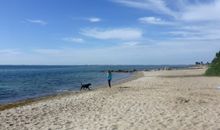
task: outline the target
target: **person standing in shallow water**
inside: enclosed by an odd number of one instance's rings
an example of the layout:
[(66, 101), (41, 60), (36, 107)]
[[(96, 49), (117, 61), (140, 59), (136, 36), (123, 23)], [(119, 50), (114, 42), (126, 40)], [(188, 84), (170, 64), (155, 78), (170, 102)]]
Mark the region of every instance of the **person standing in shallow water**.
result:
[(112, 74), (110, 70), (109, 69), (107, 74), (108, 84), (111, 89), (111, 86)]

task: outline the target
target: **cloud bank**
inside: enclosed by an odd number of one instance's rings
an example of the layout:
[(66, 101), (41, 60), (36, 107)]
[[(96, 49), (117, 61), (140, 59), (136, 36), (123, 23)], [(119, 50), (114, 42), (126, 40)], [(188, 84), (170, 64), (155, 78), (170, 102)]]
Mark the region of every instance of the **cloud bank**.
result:
[(82, 29), (82, 31), (80, 33), (85, 36), (97, 39), (106, 40), (129, 40), (138, 39), (142, 38), (143, 33), (140, 29), (130, 28), (123, 28), (107, 29), (93, 28), (90, 28), (86, 29)]

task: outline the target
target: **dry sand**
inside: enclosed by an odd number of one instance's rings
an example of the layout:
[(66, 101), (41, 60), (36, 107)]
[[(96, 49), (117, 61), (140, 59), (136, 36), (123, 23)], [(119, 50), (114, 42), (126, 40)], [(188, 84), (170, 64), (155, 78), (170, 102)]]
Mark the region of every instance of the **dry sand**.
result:
[(167, 71), (145, 72), (143, 77), (121, 84), (112, 87), (112, 89), (104, 88), (79, 94), (69, 95), (54, 98), (47, 100), (38, 101), (28, 105), (1, 111), (0, 112), (0, 130), (24, 130), (28, 129), (39, 130), (95, 130), (103, 129), (112, 130), (150, 130), (148, 129), (162, 130), (220, 130), (220, 92), (217, 88), (220, 84), (220, 77), (208, 77), (200, 76), (204, 73), (205, 69), (195, 69), (193, 70), (177, 70)]

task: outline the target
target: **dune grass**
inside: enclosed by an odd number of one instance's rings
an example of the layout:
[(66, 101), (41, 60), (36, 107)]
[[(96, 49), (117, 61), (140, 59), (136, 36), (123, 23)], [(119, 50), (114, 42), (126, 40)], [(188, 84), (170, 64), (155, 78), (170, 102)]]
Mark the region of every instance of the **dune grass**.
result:
[(209, 66), (209, 67), (206, 72), (205, 75), (208, 76), (220, 76), (220, 50), (217, 54), (216, 52), (216, 57), (214, 58), (212, 62)]

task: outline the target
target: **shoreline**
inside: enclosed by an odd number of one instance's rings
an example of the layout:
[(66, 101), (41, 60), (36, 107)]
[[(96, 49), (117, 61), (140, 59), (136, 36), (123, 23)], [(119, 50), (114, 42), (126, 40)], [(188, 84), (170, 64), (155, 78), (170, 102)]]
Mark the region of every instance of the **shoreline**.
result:
[[(32, 98), (30, 98), (9, 103), (0, 104), (0, 111), (3, 111), (9, 109), (23, 106), (28, 105), (32, 105), (30, 104), (35, 103), (46, 100), (50, 100), (54, 98), (58, 98), (71, 95), (76, 95), (85, 93), (90, 91), (76, 91), (72, 90), (73, 91), (68, 91), (58, 92), (56, 93), (43, 96), (36, 97)], [(136, 72), (132, 72), (131, 76), (112, 82), (112, 86), (115, 86), (121, 84), (134, 80), (143, 76), (142, 71), (138, 71)], [(103, 83), (102, 85), (98, 85), (93, 88), (92, 89), (91, 91), (97, 91), (99, 89), (108, 88), (108, 86)]]
[[(42, 101), (46, 100), (50, 100), (54, 98), (59, 98), (65, 96), (72, 95), (76, 95), (81, 94), (86, 92), (88, 91), (82, 91), (70, 90), (72, 91), (67, 91), (59, 92), (52, 94), (37, 97), (29, 98), (25, 99), (16, 101), (10, 103), (6, 103), (0, 104), (0, 111), (3, 111), (9, 109), (23, 106)], [(142, 77), (143, 77), (143, 72), (148, 72), (165, 71), (172, 71), (170, 70), (165, 70), (159, 69), (161, 70), (155, 69), (151, 69), (153, 70), (147, 71), (142, 70), (144, 71), (127, 72), (127, 73), (131, 73), (131, 76), (127, 77), (123, 79), (118, 80), (114, 82), (112, 82), (112, 85), (116, 86), (139, 78)], [(207, 67), (205, 66), (198, 66), (200, 67), (190, 66), (192, 67), (175, 68), (171, 70), (188, 70), (199, 69), (203, 69)], [(104, 82), (102, 85), (98, 85), (94, 87), (91, 91), (97, 91), (98, 89), (107, 88), (108, 88), (108, 85), (104, 85)], [(119, 73), (121, 72), (117, 72), (115, 73)]]
[(0, 112), (0, 129), (5, 130), (12, 130), (17, 129), (21, 130), (30, 129), (57, 129), (61, 130), (82, 129), (113, 129), (118, 130), (125, 129), (129, 130), (158, 129), (173, 129), (184, 130), (191, 129), (195, 130), (208, 129), (216, 129), (220, 128), (220, 108), (220, 91), (215, 87), (219, 86), (220, 77), (207, 77), (203, 75), (206, 69), (183, 69), (181, 70), (171, 70), (142, 72), (143, 76), (120, 84), (115, 85), (110, 90), (108, 87), (104, 87), (90, 91), (86, 91), (81, 93), (55, 97), (47, 100), (43, 100), (19, 107), (4, 110)]
[[(38, 102), (45, 100), (49, 100), (55, 98), (57, 98), (70, 95), (76, 95), (81, 94), (86, 92), (88, 91), (82, 91), (72, 90), (70, 91), (63, 91), (52, 94), (50, 94), (42, 96), (35, 97), (31, 98), (23, 99), (17, 101), (6, 103), (4, 103), (0, 104), (0, 111), (4, 111), (5, 110), (22, 106), (29, 105), (33, 103)], [(145, 70), (132, 72), (125, 72), (127, 73), (131, 73), (131, 76), (118, 80), (114, 82), (111, 84), (115, 86), (121, 84), (137, 79), (141, 77), (143, 77), (143, 72), (149, 72), (164, 71), (181, 70), (188, 70), (201, 69), (205, 69), (208, 67), (206, 66), (189, 66), (191, 67), (176, 68), (172, 68), (172, 70), (157, 69), (153, 69), (148, 71)], [(97, 91), (98, 89), (107, 88), (108, 88), (108, 85), (104, 85), (104, 82), (103, 84), (95, 86), (94, 87), (91, 91)], [(115, 73), (119, 73), (121, 72), (117, 72)], [(124, 73), (123, 71), (122, 73)], [(214, 75), (213, 77), (215, 77)]]

